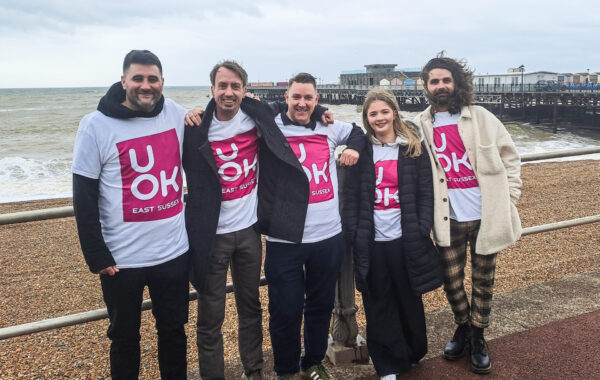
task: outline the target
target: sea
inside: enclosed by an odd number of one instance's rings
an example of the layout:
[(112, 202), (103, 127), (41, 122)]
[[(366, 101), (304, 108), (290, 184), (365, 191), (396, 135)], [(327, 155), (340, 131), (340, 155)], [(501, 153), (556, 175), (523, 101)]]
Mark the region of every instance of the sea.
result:
[[(1, 89), (0, 90), (0, 203), (31, 200), (70, 197), (72, 189), (71, 168), (73, 146), (79, 122), (84, 115), (95, 110), (99, 100), (107, 92), (107, 87), (86, 88)], [(544, 127), (522, 123), (505, 123), (520, 154), (536, 153), (595, 146), (600, 146), (600, 130), (587, 130), (574, 131), (560, 128), (555, 135), (548, 126)], [(171, 98), (186, 108), (204, 108), (210, 99), (210, 87), (165, 87), (163, 92), (166, 97)], [(335, 119), (362, 124), (360, 106), (352, 105), (325, 105), (333, 112)], [(600, 155), (577, 156), (576, 159), (591, 158), (600, 160)], [(416, 114), (407, 112), (402, 115), (411, 119)]]

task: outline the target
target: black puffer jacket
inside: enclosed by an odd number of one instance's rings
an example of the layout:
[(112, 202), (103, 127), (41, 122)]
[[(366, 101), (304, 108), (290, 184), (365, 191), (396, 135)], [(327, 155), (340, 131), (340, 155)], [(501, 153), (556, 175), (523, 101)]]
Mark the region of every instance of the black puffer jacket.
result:
[[(422, 294), (440, 287), (443, 279), (441, 261), (430, 237), (433, 220), (433, 187), (430, 161), (424, 145), (422, 145), (423, 154), (416, 158), (405, 157), (407, 146), (401, 144), (399, 148), (398, 162), (399, 200), (401, 207), (402, 246), (407, 259), (407, 271), (412, 289), (415, 294)], [(360, 291), (365, 291), (366, 278), (369, 272), (369, 258), (374, 239), (374, 203), (376, 178), (373, 160), (373, 145), (369, 143), (362, 153), (356, 166), (347, 169), (344, 178), (343, 220), (346, 242), (353, 246), (355, 271), (357, 286)]]

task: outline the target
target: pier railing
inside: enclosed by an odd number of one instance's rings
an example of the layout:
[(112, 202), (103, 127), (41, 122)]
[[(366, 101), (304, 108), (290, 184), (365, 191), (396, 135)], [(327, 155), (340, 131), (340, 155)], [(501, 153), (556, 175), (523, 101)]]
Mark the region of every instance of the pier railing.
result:
[[(348, 249), (345, 255), (344, 262), (338, 280), (338, 289), (336, 293), (336, 303), (334, 311), (334, 318), (338, 320), (332, 332), (334, 343), (340, 346), (350, 346), (355, 345), (357, 332), (354, 314), (357, 309), (354, 300), (354, 286), (352, 266), (352, 256)], [(23, 324), (0, 328), (0, 340), (76, 325), (108, 318), (108, 311), (104, 308)], [(63, 207), (13, 213), (0, 215), (0, 225), (4, 225), (69, 217), (74, 216), (72, 206)], [(590, 216), (524, 228), (522, 234), (523, 236), (545, 232), (587, 224), (600, 222), (600, 215), (592, 215)], [(590, 147), (577, 149), (535, 154), (521, 155), (521, 162), (529, 162), (566, 157), (600, 153), (600, 147)], [(142, 310), (150, 310), (152, 303), (151, 298), (143, 301)], [(192, 291), (189, 295), (190, 301), (197, 299), (197, 291)], [(228, 293), (233, 291), (233, 286), (230, 282), (225, 288)], [(267, 284), (264, 276), (261, 280), (261, 286)]]

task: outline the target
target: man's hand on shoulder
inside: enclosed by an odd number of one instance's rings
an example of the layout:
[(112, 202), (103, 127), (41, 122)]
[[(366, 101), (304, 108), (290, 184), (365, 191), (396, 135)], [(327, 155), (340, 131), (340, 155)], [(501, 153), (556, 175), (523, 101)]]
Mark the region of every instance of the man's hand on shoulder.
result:
[(324, 126), (326, 126), (333, 123), (334, 121), (333, 113), (330, 111), (328, 110), (324, 112), (321, 118), (321, 121)]
[(260, 97), (259, 97), (256, 95), (250, 92), (246, 92), (245, 98), (246, 97), (259, 101), (261, 101)]
[(189, 110), (185, 117), (185, 125), (189, 127), (198, 126), (201, 124), (203, 113), (204, 115), (204, 110), (200, 108), (195, 108), (190, 110)]
[(342, 153), (340, 157), (340, 164), (343, 166), (351, 166), (355, 165), (358, 161), (360, 155), (359, 152), (353, 149), (347, 148)]
[(119, 270), (116, 265), (114, 266), (110, 266), (106, 268), (99, 271), (98, 273), (101, 274), (112, 276), (114, 276)]

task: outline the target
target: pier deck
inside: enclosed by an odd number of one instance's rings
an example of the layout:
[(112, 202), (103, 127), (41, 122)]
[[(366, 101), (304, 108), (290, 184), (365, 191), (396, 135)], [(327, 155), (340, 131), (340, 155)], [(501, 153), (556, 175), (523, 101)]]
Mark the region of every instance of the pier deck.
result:
[[(535, 91), (527, 88), (523, 91), (513, 88), (509, 90), (505, 88), (475, 88), (475, 103), (488, 109), (502, 120), (511, 119), (538, 124), (545, 123), (551, 123), (555, 131), (559, 124), (567, 124), (575, 126), (584, 126), (600, 127), (600, 90), (575, 90), (569, 89), (562, 91)], [(349, 104), (362, 105), (369, 88), (342, 88), (338, 86), (318, 86), (319, 102), (323, 104)], [(423, 110), (429, 105), (426, 97), (421, 89), (389, 89), (396, 97), (401, 110), (412, 112), (418, 112)], [(248, 90), (266, 101), (273, 101), (284, 100), (285, 87), (249, 87)]]

